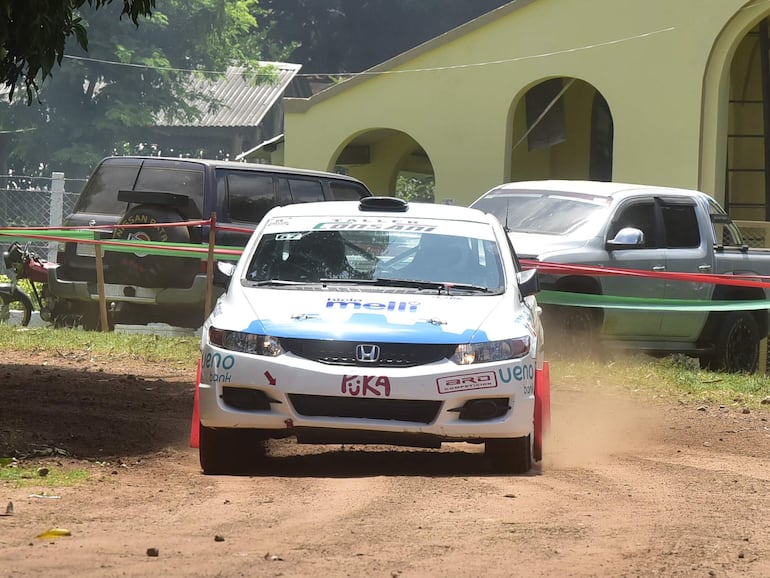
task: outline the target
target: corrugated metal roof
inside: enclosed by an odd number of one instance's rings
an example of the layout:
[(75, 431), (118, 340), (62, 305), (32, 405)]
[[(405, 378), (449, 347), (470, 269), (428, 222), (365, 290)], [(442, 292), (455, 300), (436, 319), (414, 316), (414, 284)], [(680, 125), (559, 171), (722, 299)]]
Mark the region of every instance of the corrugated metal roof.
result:
[(297, 64), (270, 62), (260, 62), (261, 65), (274, 67), (276, 72), (275, 83), (254, 84), (243, 76), (244, 69), (240, 67), (229, 67), (224, 76), (213, 80), (203, 77), (193, 77), (191, 89), (203, 92), (219, 101), (222, 105), (214, 111), (209, 110), (204, 102), (199, 103), (204, 113), (197, 121), (175, 120), (169, 123), (163, 118), (158, 119), (158, 126), (193, 127), (231, 127), (258, 126), (277, 100), (281, 97), (288, 85), (298, 72), (302, 65)]

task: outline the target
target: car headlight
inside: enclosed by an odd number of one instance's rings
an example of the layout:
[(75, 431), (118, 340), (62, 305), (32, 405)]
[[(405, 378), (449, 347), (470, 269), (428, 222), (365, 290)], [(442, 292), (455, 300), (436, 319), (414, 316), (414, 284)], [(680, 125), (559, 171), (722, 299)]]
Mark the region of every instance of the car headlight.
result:
[(458, 345), (453, 356), (449, 359), (458, 365), (468, 365), (480, 363), (493, 362), (519, 358), (528, 354), (530, 350), (530, 340), (529, 336), (526, 336), (517, 338), (480, 343)]
[(250, 354), (277, 357), (285, 352), (278, 339), (272, 336), (254, 334), (220, 329), (210, 326), (208, 334), (210, 343), (229, 350)]

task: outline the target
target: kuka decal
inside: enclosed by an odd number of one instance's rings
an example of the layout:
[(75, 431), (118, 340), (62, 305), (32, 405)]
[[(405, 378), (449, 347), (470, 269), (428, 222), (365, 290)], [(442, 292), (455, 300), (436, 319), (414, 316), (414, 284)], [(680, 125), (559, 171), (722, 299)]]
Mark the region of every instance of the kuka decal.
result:
[(344, 375), (341, 384), (341, 393), (355, 397), (390, 397), (391, 389), (389, 378), (385, 376), (372, 376)]

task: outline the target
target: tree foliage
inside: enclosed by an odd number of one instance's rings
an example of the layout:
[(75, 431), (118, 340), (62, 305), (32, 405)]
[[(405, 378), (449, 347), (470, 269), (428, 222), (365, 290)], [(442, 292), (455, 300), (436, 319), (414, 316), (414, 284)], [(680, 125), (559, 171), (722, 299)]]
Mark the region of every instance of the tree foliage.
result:
[(292, 61), (303, 64), (303, 73), (360, 72), (504, 4), (511, 0), (261, 0), (260, 4), (265, 8), (274, 25), (266, 36), (281, 46), (295, 47), (291, 55)]
[[(0, 79), (8, 88), (11, 101), (18, 84), (25, 86), (28, 103), (32, 101), (33, 95), (38, 91), (40, 83), (50, 76), (55, 64), (61, 64), (67, 39), (74, 35), (79, 45), (85, 50), (88, 45), (87, 31), (79, 11), (86, 3), (95, 9), (111, 4), (114, 0), (0, 0)], [(137, 27), (140, 16), (151, 16), (156, 0), (123, 0), (120, 18), (126, 16)]]
[[(261, 14), (256, 0), (165, 0), (138, 28), (125, 26), (106, 10), (94, 10), (81, 20), (88, 37), (87, 51), (79, 42), (68, 42), (62, 64), (41, 88), (24, 121), (38, 130), (14, 134), (10, 160), (16, 169), (23, 163), (25, 172), (43, 166), (43, 171), (60, 170), (75, 177), (86, 176), (97, 161), (107, 155), (147, 151), (158, 118), (190, 120), (202, 115), (201, 102), (211, 107), (217, 104), (191, 91), (191, 76), (196, 73), (213, 79), (230, 64), (239, 63), (256, 68), (261, 41), (257, 18)], [(13, 113), (21, 108), (15, 102), (6, 115), (0, 111), (0, 127), (23, 130)]]

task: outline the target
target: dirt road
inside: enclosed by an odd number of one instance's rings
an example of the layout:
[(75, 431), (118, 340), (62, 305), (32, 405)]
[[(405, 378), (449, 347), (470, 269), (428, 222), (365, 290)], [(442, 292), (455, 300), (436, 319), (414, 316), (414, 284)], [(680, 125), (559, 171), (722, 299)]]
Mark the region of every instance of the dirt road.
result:
[[(553, 424), (544, 462), (526, 477), (490, 474), (478, 447), (463, 444), (445, 447), (441, 452), (383, 447), (298, 446), (287, 441), (272, 445), (269, 471), (254, 477), (201, 476), (195, 451), (188, 447), (194, 376), (193, 367), (140, 366), (136, 361), (40, 354), (28, 359), (11, 355), (0, 362), (0, 456), (44, 454), (22, 460), (22, 465), (89, 470), (90, 480), (73, 487), (20, 486), (0, 481), (0, 577), (116, 576), (370, 576), (488, 577), (493, 576), (770, 576), (770, 409), (744, 412), (739, 403), (729, 407), (634, 398), (608, 388), (601, 391), (556, 377), (553, 387)], [(66, 528), (71, 536), (38, 540), (37, 535), (53, 527)], [(3, 516), (8, 501), (14, 514)]]

